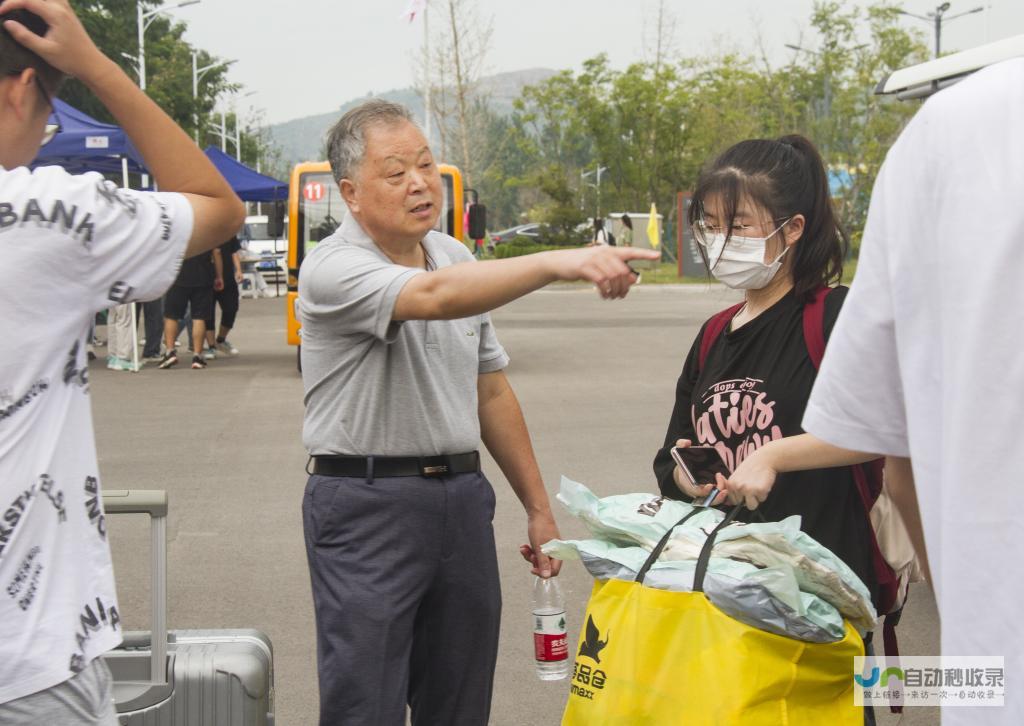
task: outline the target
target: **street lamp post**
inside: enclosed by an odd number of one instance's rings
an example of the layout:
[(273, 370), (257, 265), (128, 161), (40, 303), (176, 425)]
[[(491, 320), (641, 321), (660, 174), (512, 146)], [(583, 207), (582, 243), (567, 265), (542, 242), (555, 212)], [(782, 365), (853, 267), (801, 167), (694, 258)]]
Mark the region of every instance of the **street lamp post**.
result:
[(588, 184), (596, 189), (596, 211), (595, 220), (600, 216), (600, 188), (601, 178), (604, 172), (608, 170), (608, 166), (602, 166), (598, 165), (594, 170), (584, 172), (580, 171), (581, 189), (581, 210), (585, 208), (584, 197), (584, 187), (587, 186), (586, 179), (592, 175), (596, 175), (596, 183)]
[(581, 213), (585, 208), (585, 186), (587, 186), (586, 179), (595, 173), (594, 170), (586, 171), (580, 171), (580, 207)]
[(149, 11), (144, 11), (141, 1), (137, 1), (137, 21), (138, 43), (139, 48), (138, 57), (139, 81), (140, 89), (146, 91), (146, 70), (144, 36), (145, 32), (158, 15), (166, 13), (171, 10), (191, 5), (198, 4), (201, 0), (186, 0), (171, 6), (159, 8)]
[[(232, 109), (235, 116), (235, 129), (234, 140), (236, 151), (236, 159), (241, 162), (241, 140), (239, 118), (236, 104), (233, 100), (232, 105)], [(255, 95), (256, 91), (251, 91), (241, 96), (243, 98), (249, 97)]]
[(229, 66), (237, 61), (231, 60), (219, 61), (202, 67), (198, 67), (198, 52), (192, 51), (192, 79), (194, 104), (193, 119), (195, 129), (194, 132), (194, 137), (197, 144), (199, 143), (199, 129), (198, 114), (195, 108), (198, 102), (198, 85), (199, 81), (208, 71), (221, 66)]
[(986, 9), (982, 5), (967, 11), (947, 17), (945, 14), (950, 10), (951, 2), (944, 2), (936, 7), (935, 11), (929, 12), (923, 16), (900, 9), (897, 12), (929, 23), (934, 25), (935, 41), (935, 58), (939, 58), (941, 51), (941, 35), (943, 22), (948, 22), (965, 16), (971, 14), (982, 12)]

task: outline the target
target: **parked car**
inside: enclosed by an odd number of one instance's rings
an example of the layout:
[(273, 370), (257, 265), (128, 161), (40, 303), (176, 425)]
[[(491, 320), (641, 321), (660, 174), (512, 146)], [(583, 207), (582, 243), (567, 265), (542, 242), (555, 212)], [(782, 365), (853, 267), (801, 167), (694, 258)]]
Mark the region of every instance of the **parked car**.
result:
[(490, 234), (488, 245), (488, 251), (493, 253), (497, 245), (510, 242), (518, 238), (521, 242), (524, 238), (542, 245), (583, 245), (589, 242), (589, 227), (583, 225), (581, 230), (577, 230), (570, 234), (560, 233), (545, 223), (528, 223)]
[(490, 246), (505, 243), (517, 237), (528, 237), (537, 241), (542, 234), (542, 227), (544, 226), (539, 223), (526, 223), (496, 232), (490, 234)]

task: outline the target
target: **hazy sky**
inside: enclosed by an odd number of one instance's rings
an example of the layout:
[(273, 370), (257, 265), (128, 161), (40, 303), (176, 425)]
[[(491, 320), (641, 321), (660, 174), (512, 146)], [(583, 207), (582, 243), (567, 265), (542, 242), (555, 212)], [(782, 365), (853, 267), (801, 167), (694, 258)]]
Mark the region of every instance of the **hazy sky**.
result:
[[(413, 56), (424, 40), (420, 19), (412, 25), (399, 19), (410, 0), (202, 0), (200, 4), (170, 12), (188, 23), (188, 41), (223, 58), (237, 59), (229, 76), (246, 87), (235, 103), (243, 117), (249, 108), (263, 109), (270, 123), (333, 110), (353, 97), (413, 85)], [(495, 73), (537, 67), (578, 69), (583, 60), (605, 51), (617, 68), (648, 55), (658, 0), (475, 0), (481, 14), (492, 17), (494, 29), (487, 69)], [(805, 44), (813, 44), (807, 23), (814, 0), (672, 0), (666, 4), (677, 18), (674, 46), (684, 55), (704, 55), (722, 48), (756, 51), (759, 31), (773, 63), (783, 64), (792, 56), (783, 44), (797, 42), (803, 32)], [(985, 4), (989, 11), (956, 19), (943, 28), (943, 49), (963, 49), (1024, 32), (1024, 0), (954, 0), (949, 15)], [(905, 0), (904, 9), (922, 15), (939, 4), (937, 0)], [(932, 26), (922, 21), (904, 17), (903, 22), (924, 32), (930, 45), (933, 41)], [(852, 4), (867, 5), (863, 0), (846, 0)]]

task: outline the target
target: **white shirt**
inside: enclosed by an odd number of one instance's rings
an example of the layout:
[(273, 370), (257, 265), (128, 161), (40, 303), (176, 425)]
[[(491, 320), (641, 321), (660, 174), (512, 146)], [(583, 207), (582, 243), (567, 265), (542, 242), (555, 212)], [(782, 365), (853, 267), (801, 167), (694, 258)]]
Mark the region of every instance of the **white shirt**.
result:
[(859, 451), (911, 457), (942, 627), (942, 655), (1005, 657), (1006, 707), (1002, 708), (948, 707), (943, 711), (943, 725), (1024, 724), (1024, 624), (1019, 611), (1024, 598), (1024, 566), (1019, 556), (1024, 540), (1024, 445), (1020, 443), (1024, 405), (1024, 100), (1024, 58), (986, 68), (928, 100), (893, 146), (876, 181), (855, 280), (835, 327), (803, 421), (804, 429), (832, 444)]
[(121, 640), (120, 621), (102, 506), (88, 387), (87, 336), (94, 313), (113, 304), (158, 298), (175, 279), (194, 222), (190, 205), (182, 195), (139, 193), (119, 190), (96, 173), (76, 177), (55, 166), (31, 172), (24, 168), (0, 171), (0, 255), (3, 283), (0, 287), (0, 478), (0, 704), (62, 683)]

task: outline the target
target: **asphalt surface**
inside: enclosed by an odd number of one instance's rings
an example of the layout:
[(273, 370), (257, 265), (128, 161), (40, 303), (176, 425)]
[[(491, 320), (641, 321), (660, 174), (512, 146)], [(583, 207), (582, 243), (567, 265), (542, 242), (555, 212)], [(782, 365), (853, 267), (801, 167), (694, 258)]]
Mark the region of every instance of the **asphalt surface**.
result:
[[(233, 340), (241, 355), (211, 362), (207, 370), (193, 371), (183, 362), (167, 372), (149, 366), (137, 374), (109, 371), (98, 361), (91, 367), (91, 384), (100, 467), (105, 488), (161, 488), (169, 491), (169, 624), (175, 629), (255, 627), (268, 633), (274, 645), (277, 725), (316, 724), (317, 692), (313, 617), (300, 514), (306, 457), (301, 443), (302, 391), (293, 348), (286, 345), (283, 299), (243, 300)], [(508, 373), (524, 409), (547, 486), (553, 497), (562, 474), (584, 483), (600, 495), (656, 490), (649, 463), (664, 434), (683, 358), (703, 320), (736, 299), (730, 291), (697, 285), (641, 287), (619, 302), (603, 301), (591, 290), (572, 286), (536, 293), (495, 313), (496, 330), (513, 360)], [(505, 602), (491, 723), (497, 726), (547, 726), (559, 723), (569, 682), (542, 683), (534, 676), (530, 610), (531, 577), (517, 550), (525, 538), (525, 518), (516, 498), (489, 456), (483, 464), (499, 495), (495, 525)], [(119, 516), (108, 523), (126, 629), (148, 629), (148, 527), (143, 517)], [(916, 587), (899, 630), (904, 655), (936, 655), (938, 648), (938, 621), (930, 591)], [(571, 654), (592, 581), (578, 563), (567, 563), (561, 578), (570, 621)], [(936, 724), (939, 716), (933, 709), (910, 708), (901, 720), (879, 713), (879, 723)], [(582, 537), (586, 532), (554, 503), (564, 537)]]

